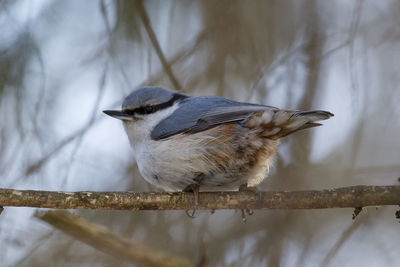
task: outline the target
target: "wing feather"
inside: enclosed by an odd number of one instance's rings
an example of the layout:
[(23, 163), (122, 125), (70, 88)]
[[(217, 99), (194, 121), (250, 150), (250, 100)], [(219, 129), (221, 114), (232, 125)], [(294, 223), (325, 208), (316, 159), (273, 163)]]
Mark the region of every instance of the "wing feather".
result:
[(270, 109), (276, 110), (278, 108), (268, 106), (238, 102), (219, 97), (192, 97), (183, 100), (177, 110), (168, 117), (160, 122), (152, 131), (151, 136), (153, 140), (161, 140), (180, 133), (195, 133), (203, 131), (225, 123), (240, 122), (244, 120), (255, 113)]

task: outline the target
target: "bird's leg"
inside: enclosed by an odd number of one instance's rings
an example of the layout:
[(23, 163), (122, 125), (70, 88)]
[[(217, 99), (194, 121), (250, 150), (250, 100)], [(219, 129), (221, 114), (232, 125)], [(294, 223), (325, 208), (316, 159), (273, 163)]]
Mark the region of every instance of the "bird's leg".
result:
[(186, 210), (186, 214), (191, 218), (195, 218), (195, 216), (194, 216), (197, 209), (198, 203), (198, 199), (200, 186), (197, 184), (190, 184), (190, 185), (186, 187), (183, 191), (186, 192), (193, 192), (194, 196), (193, 209), (191, 213), (188, 212), (191, 210)]
[(202, 180), (204, 175), (203, 174), (199, 174), (194, 180), (196, 183), (191, 184), (186, 187), (183, 191), (184, 192), (193, 192), (194, 196), (193, 210), (190, 215), (189, 210), (186, 210), (187, 217), (194, 218), (196, 217), (194, 216), (198, 206), (199, 193), (200, 187), (200, 183)]

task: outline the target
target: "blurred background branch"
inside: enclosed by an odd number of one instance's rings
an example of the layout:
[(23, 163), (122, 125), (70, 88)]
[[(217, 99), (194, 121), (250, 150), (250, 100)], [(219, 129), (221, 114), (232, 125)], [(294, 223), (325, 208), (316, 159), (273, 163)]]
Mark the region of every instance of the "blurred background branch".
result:
[(149, 17), (146, 10), (143, 5), (143, 1), (139, 0), (135, 2), (143, 23), (147, 33), (156, 52), (160, 60), (165, 72), (168, 76), (171, 82), (175, 89), (181, 91), (182, 87), (175, 76), (171, 67), (167, 61), (167, 60), (162, 50), (156, 35), (151, 25)]
[[(206, 209), (210, 210), (225, 209), (257, 210), (262, 209), (312, 209), (335, 208), (347, 208), (351, 207), (358, 208), (369, 206), (400, 205), (400, 186), (360, 186), (362, 185), (325, 190), (263, 192), (242, 191), (236, 192), (200, 192), (199, 197), (198, 209)], [(193, 194), (185, 192), (146, 193), (126, 192), (68, 192), (0, 189), (0, 206), (13, 206), (66, 209), (102, 209), (125, 210), (186, 210), (192, 208), (194, 199)]]
[(178, 267), (185, 267), (196, 266), (188, 261), (190, 260), (171, 256), (163, 252), (157, 251), (142, 244), (134, 244), (112, 233), (104, 227), (99, 226), (90, 222), (89, 221), (69, 212), (61, 211), (48, 211), (44, 213), (38, 212), (34, 213), (36, 217), (69, 235), (105, 253), (112, 255), (118, 259), (122, 258), (136, 264), (140, 264), (140, 266), (155, 266)]

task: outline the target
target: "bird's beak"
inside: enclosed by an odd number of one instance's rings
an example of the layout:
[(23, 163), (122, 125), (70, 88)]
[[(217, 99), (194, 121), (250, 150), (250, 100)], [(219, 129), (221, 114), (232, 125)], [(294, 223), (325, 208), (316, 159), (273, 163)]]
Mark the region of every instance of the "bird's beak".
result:
[(120, 111), (114, 110), (104, 110), (103, 112), (108, 115), (114, 118), (126, 121), (130, 121), (133, 120), (133, 115), (131, 115), (124, 113)]

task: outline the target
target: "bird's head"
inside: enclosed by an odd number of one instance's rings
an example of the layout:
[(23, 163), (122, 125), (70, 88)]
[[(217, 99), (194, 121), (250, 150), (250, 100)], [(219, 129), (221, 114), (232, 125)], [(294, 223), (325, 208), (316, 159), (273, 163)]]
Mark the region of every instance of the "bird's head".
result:
[(143, 120), (149, 117), (150, 114), (158, 113), (169, 108), (173, 106), (176, 102), (188, 97), (188, 96), (183, 94), (176, 91), (171, 90), (159, 87), (143, 87), (133, 92), (126, 97), (122, 105), (121, 110), (104, 110), (103, 112), (108, 115), (124, 122), (134, 122), (139, 120)]

